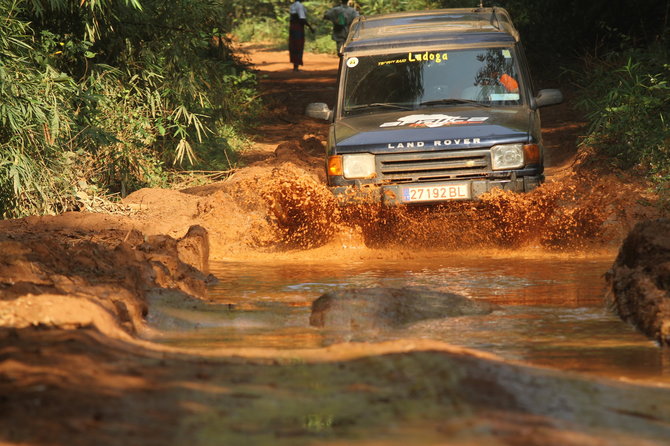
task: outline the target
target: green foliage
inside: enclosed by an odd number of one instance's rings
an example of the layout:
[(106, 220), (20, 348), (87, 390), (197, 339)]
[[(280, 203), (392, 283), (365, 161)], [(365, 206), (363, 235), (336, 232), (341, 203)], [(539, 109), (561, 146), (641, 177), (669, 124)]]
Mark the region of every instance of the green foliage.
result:
[(275, 19), (263, 17), (264, 18), (248, 18), (244, 19), (238, 23), (234, 30), (234, 34), (240, 42), (248, 42), (252, 41), (259, 42), (285, 43), (288, 38), (288, 22), (285, 20)]
[(31, 213), (55, 212), (67, 203), (68, 197), (52, 194), (53, 187), (58, 187), (59, 177), (50, 175), (50, 171), (59, 162), (58, 144), (69, 139), (73, 129), (73, 108), (70, 99), (77, 91), (76, 83), (68, 76), (45, 63), (47, 57), (33, 50), (29, 25), (18, 18), (18, 2), (2, 0), (0, 4), (0, 76), (0, 215), (11, 216), (15, 208), (20, 207)]
[(327, 35), (317, 35), (310, 39), (306, 41), (306, 50), (312, 53), (316, 53), (333, 54), (336, 52), (336, 43), (329, 34)]
[(182, 0), (177, 3), (155, 0), (88, 0), (84, 2), (60, 0), (0, 0), (0, 214), (6, 218), (38, 213), (54, 213), (77, 208), (82, 194), (119, 192), (123, 195), (140, 187), (165, 185), (170, 176), (165, 169), (206, 168), (228, 169), (232, 151), (245, 144), (240, 131), (252, 122), (259, 109), (254, 75), (244, 69), (232, 54), (223, 25), (233, 8), (229, 3), (216, 0)]
[(412, 11), (428, 9), (433, 9), (447, 6), (442, 6), (438, 0), (360, 0), (356, 2), (359, 7), (361, 13), (367, 16), (371, 15), (405, 11)]
[(578, 104), (586, 111), (590, 124), (589, 132), (583, 143), (594, 147), (599, 153), (608, 157), (617, 167), (624, 168), (639, 167), (656, 179), (666, 182), (670, 176), (670, 52), (664, 40), (646, 49), (632, 49), (608, 54), (604, 57), (588, 59), (580, 83), (581, 98)]
[(64, 32), (73, 32), (89, 42), (97, 41), (102, 35), (112, 33), (114, 27), (124, 10), (137, 11), (142, 9), (139, 0), (85, 0), (79, 1), (57, 0), (26, 0), (21, 2), (23, 9), (34, 22), (35, 27), (41, 29), (49, 29)]

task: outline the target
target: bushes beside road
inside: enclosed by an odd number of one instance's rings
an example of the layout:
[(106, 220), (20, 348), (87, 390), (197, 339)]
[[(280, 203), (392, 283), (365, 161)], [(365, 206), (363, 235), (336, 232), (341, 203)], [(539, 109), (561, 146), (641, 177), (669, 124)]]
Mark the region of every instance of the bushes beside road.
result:
[(583, 70), (576, 78), (580, 88), (580, 99), (578, 104), (586, 113), (591, 126), (582, 144), (595, 148), (598, 153), (606, 157), (614, 167), (623, 169), (638, 168), (647, 174), (661, 186), (667, 188), (670, 181), (670, 48), (666, 39), (662, 39), (646, 48), (632, 48), (611, 52), (602, 57), (586, 59)]
[(123, 195), (143, 186), (165, 186), (183, 169), (226, 170), (234, 160), (234, 153), (244, 141), (242, 130), (253, 120), (258, 108), (255, 77), (241, 66), (232, 53), (225, 26), (229, 3), (210, 0), (185, 0), (174, 2), (158, 0), (107, 0), (79, 2), (64, 0), (0, 0), (0, 191), (0, 215), (4, 218), (58, 212), (83, 207), (95, 197), (116, 193)]

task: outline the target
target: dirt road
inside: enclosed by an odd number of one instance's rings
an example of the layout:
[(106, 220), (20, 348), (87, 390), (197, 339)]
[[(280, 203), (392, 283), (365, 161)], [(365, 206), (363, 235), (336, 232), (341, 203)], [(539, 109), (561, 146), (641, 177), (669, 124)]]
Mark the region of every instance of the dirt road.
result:
[[(670, 390), (667, 386), (605, 380), (512, 362), (431, 340), (405, 340), (376, 344), (341, 344), (321, 349), (288, 350), (256, 349), (180, 350), (150, 343), (141, 338), (152, 299), (173, 299), (184, 304), (207, 298), (207, 285), (217, 279), (207, 274), (207, 259), (236, 260), (336, 259), (353, 255), (360, 257), (398, 259), (439, 239), (444, 249), (458, 244), (483, 249), (612, 250), (635, 221), (654, 214), (644, 185), (575, 163), (574, 137), (582, 127), (567, 107), (548, 111), (544, 118), (550, 165), (549, 185), (526, 197), (494, 195), (475, 207), (458, 206), (422, 213), (389, 215), (378, 209), (359, 209), (348, 214), (338, 210), (323, 184), (322, 155), (326, 125), (301, 116), (306, 103), (317, 100), (333, 103), (336, 58), (306, 54), (305, 72), (292, 74), (285, 53), (247, 48), (260, 73), (268, 110), (258, 131), (256, 148), (243, 155), (248, 164), (223, 182), (182, 191), (140, 190), (126, 199), (117, 214), (77, 213), (0, 222), (0, 445), (150, 445), (343, 444), (380, 445), (433, 444), (624, 445), (665, 444), (670, 435)], [(480, 233), (452, 235), (450, 224), (467, 227), (496, 228), (501, 236), (483, 239)], [(385, 224), (390, 233), (409, 233), (400, 244), (374, 237), (374, 225)], [(447, 222), (443, 215), (462, 215)], [(528, 224), (519, 231), (519, 218)]]

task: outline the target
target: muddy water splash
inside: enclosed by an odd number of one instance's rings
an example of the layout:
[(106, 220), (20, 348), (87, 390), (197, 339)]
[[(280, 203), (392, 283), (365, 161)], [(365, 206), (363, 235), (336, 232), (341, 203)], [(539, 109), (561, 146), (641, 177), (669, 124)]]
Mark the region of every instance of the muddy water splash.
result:
[(313, 176), (304, 175), (298, 170), (284, 169), (278, 168), (273, 171), (271, 176), (263, 185), (261, 189), (261, 195), (269, 207), (269, 216), (271, 231), (260, 245), (268, 246), (272, 245), (279, 248), (311, 248), (325, 244), (332, 239), (341, 223), (341, 215), (335, 199), (331, 192)]
[(609, 226), (615, 216), (615, 210), (608, 204), (612, 202), (612, 191), (605, 185), (589, 179), (546, 184), (530, 193), (524, 194), (495, 190), (485, 195), (478, 201), (460, 201), (431, 206), (415, 206), (387, 207), (376, 204), (364, 204), (339, 207), (329, 190), (315, 178), (276, 170), (270, 180), (264, 183), (262, 195), (271, 210), (271, 233), (265, 242), (265, 246), (273, 245), (278, 248), (312, 248), (326, 244), (339, 234), (353, 230), (360, 231), (367, 246), (377, 248), (401, 246), (405, 248), (427, 247), (432, 248), (486, 248), (490, 247), (517, 248), (527, 246), (540, 246), (553, 250), (581, 249), (591, 245), (606, 243), (612, 236)]

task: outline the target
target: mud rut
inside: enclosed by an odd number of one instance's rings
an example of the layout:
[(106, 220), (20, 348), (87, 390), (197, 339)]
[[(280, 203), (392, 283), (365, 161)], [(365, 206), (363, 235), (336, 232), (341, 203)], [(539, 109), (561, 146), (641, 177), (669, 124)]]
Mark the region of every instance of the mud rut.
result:
[[(574, 138), (582, 127), (568, 107), (543, 114), (548, 149), (549, 185), (525, 197), (496, 193), (477, 204), (453, 204), (430, 210), (392, 211), (367, 206), (343, 211), (335, 207), (324, 188), (321, 155), (327, 127), (301, 116), (307, 101), (333, 102), (336, 59), (307, 54), (305, 72), (292, 74), (285, 53), (249, 48), (250, 57), (265, 76), (262, 83), (269, 108), (259, 132), (255, 149), (244, 155), (249, 164), (223, 183), (180, 191), (142, 190), (126, 199), (127, 214), (114, 216), (81, 213), (0, 223), (0, 443), (48, 445), (129, 444), (153, 445), (334, 444), (388, 445), (425, 444), (535, 444), (539, 445), (666, 444), (670, 434), (670, 389), (666, 385), (607, 380), (506, 361), (491, 355), (426, 340), (405, 340), (374, 344), (343, 344), (301, 351), (244, 348), (197, 352), (167, 348), (138, 339), (150, 299), (174, 299), (183, 303), (206, 297), (207, 259), (317, 260), (347, 255), (342, 246), (357, 245), (359, 257), (402, 259), (409, 251), (428, 248), (532, 249), (580, 253), (597, 250), (613, 253), (622, 236), (634, 222), (654, 212), (640, 203), (648, 199), (643, 185), (575, 164)], [(381, 224), (390, 236), (379, 237)], [(479, 227), (470, 234), (461, 228)]]

